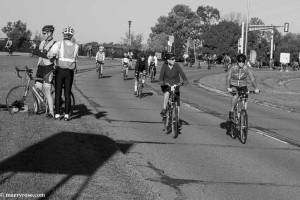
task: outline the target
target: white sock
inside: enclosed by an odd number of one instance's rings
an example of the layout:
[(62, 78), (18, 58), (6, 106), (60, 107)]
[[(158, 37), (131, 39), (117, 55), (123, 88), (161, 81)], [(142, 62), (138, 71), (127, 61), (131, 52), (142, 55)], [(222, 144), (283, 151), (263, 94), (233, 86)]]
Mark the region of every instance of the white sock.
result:
[(137, 91), (137, 86), (134, 86), (135, 91)]

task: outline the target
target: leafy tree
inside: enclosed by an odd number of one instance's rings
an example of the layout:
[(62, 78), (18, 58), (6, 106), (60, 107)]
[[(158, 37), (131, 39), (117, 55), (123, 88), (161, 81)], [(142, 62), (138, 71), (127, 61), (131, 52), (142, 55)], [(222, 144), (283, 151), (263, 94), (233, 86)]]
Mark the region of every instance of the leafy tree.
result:
[(22, 45), (26, 40), (30, 40), (32, 33), (30, 30), (27, 30), (27, 24), (19, 20), (16, 22), (8, 22), (6, 26), (2, 28), (2, 32), (6, 34), (8, 38), (11, 38), (15, 43), (16, 41), (16, 46), (20, 48)]
[(240, 13), (235, 12), (231, 12), (226, 14), (222, 17), (222, 19), (227, 21), (236, 23), (240, 25), (243, 24), (241, 23), (246, 21), (246, 16)]
[(300, 46), (300, 35), (299, 33), (295, 34), (293, 33), (289, 33), (282, 37), (282, 38), (280, 42), (277, 46), (275, 54), (275, 57), (278, 61), (280, 57), (280, 53), (288, 53), (292, 54), (290, 56), (291, 60), (294, 60), (299, 58)]
[(210, 29), (202, 35), (203, 43), (203, 48), (201, 48), (202, 53), (207, 53), (221, 55), (225, 53), (230, 54), (228, 55), (233, 56), (237, 54), (238, 42), (239, 37), (240, 39), (241, 33), (241, 27), (236, 23), (223, 20), (219, 24), (215, 25), (212, 25)]
[(152, 50), (161, 52), (165, 50), (165, 48), (168, 44), (167, 43), (168, 39), (168, 35), (164, 33), (160, 33), (160, 34), (155, 35), (151, 38), (149, 38), (147, 43), (148, 43), (149, 48)]
[(131, 46), (129, 46), (129, 32), (127, 32), (126, 31), (124, 39), (122, 36), (121, 40), (122, 40), (120, 43), (129, 48), (134, 49), (141, 50), (143, 45), (142, 44), (143, 38), (143, 34), (135, 34), (133, 31), (130, 35), (131, 41)]

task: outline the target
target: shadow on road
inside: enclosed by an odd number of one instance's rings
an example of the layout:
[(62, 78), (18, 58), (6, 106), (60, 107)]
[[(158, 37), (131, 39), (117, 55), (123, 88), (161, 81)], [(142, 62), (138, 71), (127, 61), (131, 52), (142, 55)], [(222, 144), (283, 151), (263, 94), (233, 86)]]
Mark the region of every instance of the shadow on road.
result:
[[(89, 183), (93, 175), (105, 163), (118, 151), (116, 144), (113, 140), (105, 136), (85, 133), (67, 132), (60, 132), (42, 141), (27, 148), (15, 155), (6, 159), (0, 163), (0, 185), (4, 184), (19, 173), (38, 174), (60, 174), (67, 175), (60, 179), (47, 180), (49, 184), (53, 185), (49, 191), (43, 191), (47, 199), (56, 192), (55, 191), (67, 184), (74, 176), (79, 175), (87, 177), (81, 184), (79, 184), (71, 199), (77, 199), (85, 188)], [(131, 148), (131, 144), (121, 145), (122, 152)], [(45, 184), (44, 180), (33, 177), (36, 182), (35, 184), (39, 184), (38, 181)], [(12, 182), (12, 185), (16, 185), (17, 188), (19, 183)], [(12, 173), (9, 175), (4, 175), (4, 173)]]
[(104, 76), (100, 77), (100, 79), (109, 78), (113, 77), (111, 76)]
[(78, 104), (80, 105), (75, 105), (75, 107), (71, 116), (72, 121), (74, 119), (82, 118), (80, 117), (88, 115), (92, 115), (94, 114), (90, 111), (91, 110), (87, 108), (86, 105), (82, 104)]

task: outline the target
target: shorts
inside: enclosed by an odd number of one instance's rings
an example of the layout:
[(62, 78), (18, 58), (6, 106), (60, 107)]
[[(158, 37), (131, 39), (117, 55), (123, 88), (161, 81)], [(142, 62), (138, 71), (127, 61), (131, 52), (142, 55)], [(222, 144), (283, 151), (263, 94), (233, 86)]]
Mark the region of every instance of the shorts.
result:
[(39, 65), (36, 73), (36, 77), (39, 78), (43, 78), (44, 80), (45, 81), (41, 81), (37, 80), (36, 82), (38, 82), (42, 84), (52, 84), (53, 78), (54, 73), (53, 75), (53, 73), (54, 65), (44, 66), (43, 65)]
[[(175, 101), (176, 101), (178, 106), (180, 106), (180, 92), (179, 87), (176, 87), (175, 90)], [(168, 92), (170, 93), (171, 91), (171, 87), (167, 85), (163, 85), (162, 87), (161, 85), (162, 92), (164, 93)]]
[(128, 63), (125, 63), (124, 61), (123, 66), (123, 67), (127, 68), (128, 67)]
[[(235, 88), (237, 92), (238, 91), (241, 91), (246, 93), (247, 91), (248, 93), (248, 89), (247, 86), (243, 86), (239, 87), (239, 86), (230, 85), (230, 88)], [(248, 94), (247, 93), (245, 97), (248, 98)], [(231, 95), (236, 96), (234, 94)]]
[(96, 64), (102, 65), (100, 64), (104, 65), (104, 61), (100, 61), (98, 60), (97, 59)]

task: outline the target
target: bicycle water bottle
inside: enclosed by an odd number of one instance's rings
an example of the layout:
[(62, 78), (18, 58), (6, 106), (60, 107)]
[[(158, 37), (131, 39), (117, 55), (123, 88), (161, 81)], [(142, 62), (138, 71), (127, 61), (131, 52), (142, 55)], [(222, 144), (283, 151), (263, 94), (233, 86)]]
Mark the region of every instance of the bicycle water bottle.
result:
[(36, 89), (38, 93), (41, 97), (43, 100), (44, 98), (44, 93), (38, 88), (36, 88)]

